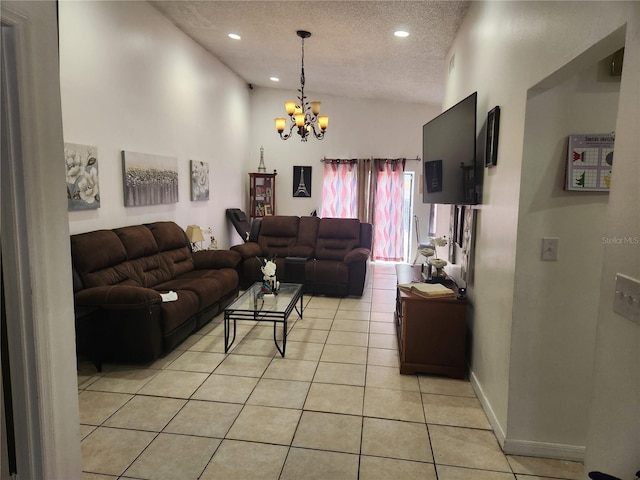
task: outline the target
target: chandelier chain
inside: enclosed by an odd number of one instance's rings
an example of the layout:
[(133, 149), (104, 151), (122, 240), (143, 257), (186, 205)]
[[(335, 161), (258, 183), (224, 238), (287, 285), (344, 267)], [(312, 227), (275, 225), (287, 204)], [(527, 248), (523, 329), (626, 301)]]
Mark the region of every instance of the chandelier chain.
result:
[(302, 38), (302, 49), (301, 47), (302, 52), (301, 71), (300, 81), (301, 83), (301, 90), (305, 89), (304, 88), (305, 82), (304, 63), (304, 38)]

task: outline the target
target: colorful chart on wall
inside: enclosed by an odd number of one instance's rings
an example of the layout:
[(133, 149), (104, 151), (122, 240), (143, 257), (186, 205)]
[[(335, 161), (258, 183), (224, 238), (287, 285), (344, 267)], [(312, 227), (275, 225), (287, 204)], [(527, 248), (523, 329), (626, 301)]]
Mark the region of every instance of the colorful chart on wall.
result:
[(611, 186), (611, 178), (613, 163), (615, 135), (611, 133), (607, 134), (592, 134), (570, 135), (569, 139), (566, 184), (566, 190), (583, 191), (609, 191)]

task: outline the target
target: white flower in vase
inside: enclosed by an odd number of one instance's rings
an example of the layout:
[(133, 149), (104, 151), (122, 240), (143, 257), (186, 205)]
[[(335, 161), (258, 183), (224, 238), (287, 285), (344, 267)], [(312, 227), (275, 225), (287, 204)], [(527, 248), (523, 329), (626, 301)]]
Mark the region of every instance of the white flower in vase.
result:
[(264, 280), (267, 281), (271, 280), (276, 274), (276, 266), (275, 262), (269, 260), (265, 262), (263, 266), (262, 265), (261, 270), (264, 276)]
[(448, 241), (446, 237), (442, 236), (443, 237), (439, 237), (431, 238), (430, 241), (435, 247), (443, 247), (447, 245)]

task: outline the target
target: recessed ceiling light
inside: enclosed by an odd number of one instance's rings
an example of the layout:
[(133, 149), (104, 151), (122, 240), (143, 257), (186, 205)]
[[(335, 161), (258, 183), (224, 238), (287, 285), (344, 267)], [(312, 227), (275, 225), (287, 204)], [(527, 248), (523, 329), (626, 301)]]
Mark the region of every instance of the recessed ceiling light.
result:
[(409, 36), (409, 32), (402, 30), (397, 30), (399, 31), (395, 31), (394, 34), (397, 37), (404, 38)]
[(279, 82), (279, 78), (274, 76), (272, 76), (271, 75), (270, 80), (274, 82)]
[(228, 34), (228, 37), (235, 40), (240, 40), (241, 38), (241, 36), (237, 34), (233, 33), (229, 33), (231, 34)]

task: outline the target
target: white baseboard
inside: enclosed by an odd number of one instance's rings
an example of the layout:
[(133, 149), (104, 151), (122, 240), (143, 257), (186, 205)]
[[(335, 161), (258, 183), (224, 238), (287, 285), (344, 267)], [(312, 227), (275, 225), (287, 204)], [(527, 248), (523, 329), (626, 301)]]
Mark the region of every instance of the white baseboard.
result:
[(474, 373), (470, 371), (470, 382), (480, 402), (494, 432), (500, 446), (505, 454), (549, 458), (565, 460), (583, 461), (585, 455), (586, 447), (570, 445), (510, 439), (506, 437), (503, 427), (498, 420), (492, 407)]
[(520, 440), (506, 439), (503, 448), (505, 454), (537, 457), (576, 461), (582, 462), (584, 459), (586, 447), (551, 443)]
[(470, 382), (485, 413), (497, 439), (500, 446), (504, 451), (504, 446), (506, 435), (502, 426), (498, 420), (493, 409), (473, 371), (470, 371)]

